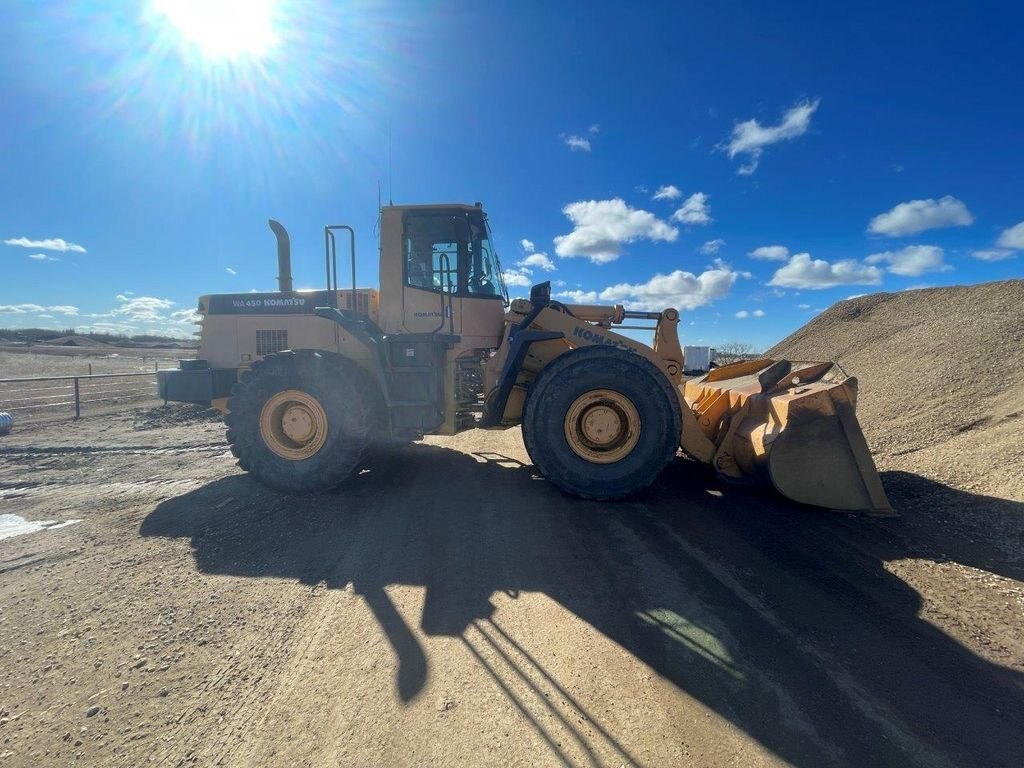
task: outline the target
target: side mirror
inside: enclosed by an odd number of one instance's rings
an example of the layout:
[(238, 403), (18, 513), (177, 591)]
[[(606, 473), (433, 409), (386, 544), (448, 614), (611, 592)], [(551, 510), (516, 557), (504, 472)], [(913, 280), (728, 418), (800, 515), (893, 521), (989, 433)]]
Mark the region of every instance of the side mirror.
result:
[(530, 303), (535, 307), (541, 307), (549, 305), (551, 300), (551, 284), (549, 280), (532, 286), (530, 294)]

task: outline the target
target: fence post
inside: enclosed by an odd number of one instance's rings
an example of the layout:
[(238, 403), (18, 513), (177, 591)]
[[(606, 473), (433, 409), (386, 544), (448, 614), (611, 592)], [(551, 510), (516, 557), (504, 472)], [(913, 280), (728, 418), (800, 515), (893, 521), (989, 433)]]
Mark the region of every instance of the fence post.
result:
[(77, 421), (80, 417), (80, 397), (79, 378), (75, 376), (74, 381), (74, 387), (75, 409), (75, 418)]
[(93, 371), (92, 370), (92, 362), (88, 363), (88, 375), (91, 376), (92, 376)]

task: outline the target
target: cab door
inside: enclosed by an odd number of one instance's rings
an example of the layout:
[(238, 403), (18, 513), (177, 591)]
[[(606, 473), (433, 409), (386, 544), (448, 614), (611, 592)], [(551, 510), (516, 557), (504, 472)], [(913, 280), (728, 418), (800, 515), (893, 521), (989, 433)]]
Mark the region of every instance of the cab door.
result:
[(435, 212), (406, 212), (403, 223), (402, 253), (403, 269), (402, 294), (403, 316), (403, 330), (408, 333), (433, 333), (459, 335), (462, 330), (462, 300), (466, 257), (468, 245), (465, 235), (466, 226), (453, 215)]

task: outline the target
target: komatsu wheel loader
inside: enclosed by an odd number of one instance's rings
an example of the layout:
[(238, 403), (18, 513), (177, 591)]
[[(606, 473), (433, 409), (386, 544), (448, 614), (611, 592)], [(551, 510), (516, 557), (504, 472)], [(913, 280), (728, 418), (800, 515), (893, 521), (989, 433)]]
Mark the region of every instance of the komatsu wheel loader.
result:
[[(225, 412), (227, 441), (240, 466), (265, 485), (290, 493), (334, 489), (357, 469), (370, 442), (380, 438), (418, 439), (427, 434), (451, 435), (470, 428), (501, 429), (521, 425), (526, 449), (537, 470), (563, 492), (590, 499), (620, 499), (646, 489), (681, 450), (729, 480), (768, 483), (794, 501), (831, 508), (886, 513), (891, 509), (855, 414), (857, 383), (833, 363), (756, 359), (717, 368), (699, 379), (683, 380), (684, 360), (677, 333), (679, 311), (638, 312), (615, 306), (567, 304), (552, 299), (548, 282), (532, 287), (529, 299), (508, 299), (487, 218), (480, 204), (386, 206), (381, 209), (379, 290), (355, 287), (355, 232), (345, 224), (325, 227), (326, 291), (293, 291), (289, 237), (281, 224), (270, 221), (278, 245), (279, 291), (264, 293), (207, 295), (199, 298), (200, 345), (197, 358), (158, 375), (163, 399), (211, 404)], [(338, 289), (337, 236), (347, 232), (352, 260), (352, 288)], [(616, 331), (627, 321), (654, 321), (650, 347)]]

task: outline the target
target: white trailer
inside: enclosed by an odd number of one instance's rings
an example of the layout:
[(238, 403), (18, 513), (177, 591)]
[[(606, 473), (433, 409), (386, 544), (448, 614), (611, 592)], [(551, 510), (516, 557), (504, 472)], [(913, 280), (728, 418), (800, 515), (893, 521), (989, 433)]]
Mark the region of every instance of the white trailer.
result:
[(685, 346), (683, 351), (684, 353), (684, 367), (685, 373), (690, 374), (705, 373), (710, 369), (711, 355), (711, 348), (708, 346)]

